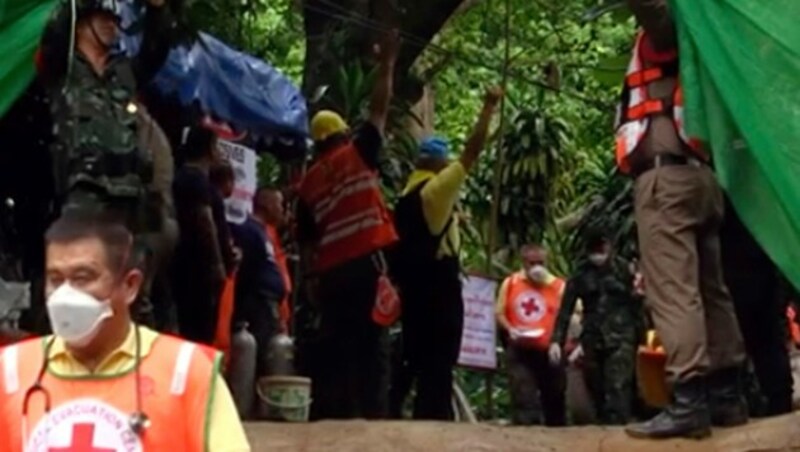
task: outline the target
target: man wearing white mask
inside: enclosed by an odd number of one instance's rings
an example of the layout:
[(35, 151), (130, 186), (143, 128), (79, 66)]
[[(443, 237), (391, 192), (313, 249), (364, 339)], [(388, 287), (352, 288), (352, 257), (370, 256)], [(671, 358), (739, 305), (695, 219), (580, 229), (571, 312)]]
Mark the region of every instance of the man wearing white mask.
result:
[(566, 384), (565, 369), (563, 365), (551, 366), (548, 357), (548, 348), (565, 284), (563, 280), (552, 275), (546, 268), (547, 251), (540, 245), (525, 245), (521, 251), (523, 270), (508, 277), (501, 286), (496, 309), (496, 319), (504, 334), (511, 395), (513, 423), (517, 425), (530, 425), (538, 423), (539, 411), (543, 412), (544, 424), (548, 426), (564, 426), (566, 422), (565, 394)]
[(76, 210), (56, 221), (46, 234), (46, 271), (47, 309), (55, 334), (0, 349), (0, 450), (5, 452), (70, 450), (101, 451), (163, 451), (178, 445), (186, 451), (249, 452), (249, 446), (229, 392), (218, 372), (220, 357), (215, 350), (158, 333), (132, 323), (129, 308), (138, 295), (142, 282), (142, 272), (132, 265), (132, 235), (125, 227), (97, 216)]
[(555, 325), (549, 352), (552, 365), (561, 365), (564, 358), (563, 348), (567, 337), (568, 327), (578, 300), (582, 302), (583, 314), (580, 344), (569, 360), (579, 359), (598, 420), (604, 425), (623, 425), (631, 419), (635, 357), (638, 334), (642, 319), (641, 303), (634, 300), (633, 275), (625, 262), (613, 253), (611, 243), (603, 234), (593, 233), (587, 238), (585, 260), (578, 264), (576, 273), (569, 279)]

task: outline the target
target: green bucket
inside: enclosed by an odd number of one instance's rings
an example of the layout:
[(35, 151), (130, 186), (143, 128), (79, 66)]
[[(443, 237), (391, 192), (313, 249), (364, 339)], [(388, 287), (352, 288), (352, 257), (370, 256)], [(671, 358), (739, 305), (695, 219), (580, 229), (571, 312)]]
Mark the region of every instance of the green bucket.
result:
[(260, 378), (256, 386), (256, 390), (259, 398), (258, 413), (260, 418), (274, 421), (297, 422), (307, 422), (309, 417), (309, 410), (311, 403), (311, 379), (305, 377), (289, 376), (270, 376)]

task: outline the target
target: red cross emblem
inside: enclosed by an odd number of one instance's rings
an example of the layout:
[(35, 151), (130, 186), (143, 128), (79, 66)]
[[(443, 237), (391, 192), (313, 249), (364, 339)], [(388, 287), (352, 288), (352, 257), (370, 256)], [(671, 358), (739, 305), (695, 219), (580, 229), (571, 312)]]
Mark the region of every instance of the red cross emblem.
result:
[(523, 310), (525, 317), (529, 317), (535, 313), (539, 313), (540, 309), (541, 309), (535, 298), (531, 297), (526, 299), (522, 302), (521, 307)]
[(514, 301), (515, 308), (518, 316), (526, 322), (537, 321), (545, 316), (547, 307), (540, 295), (532, 291), (526, 291), (526, 292), (519, 294)]
[(105, 448), (96, 448), (93, 446), (95, 426), (94, 424), (84, 424), (74, 424), (72, 431), (72, 444), (61, 448), (49, 448), (47, 452), (117, 452), (113, 449)]

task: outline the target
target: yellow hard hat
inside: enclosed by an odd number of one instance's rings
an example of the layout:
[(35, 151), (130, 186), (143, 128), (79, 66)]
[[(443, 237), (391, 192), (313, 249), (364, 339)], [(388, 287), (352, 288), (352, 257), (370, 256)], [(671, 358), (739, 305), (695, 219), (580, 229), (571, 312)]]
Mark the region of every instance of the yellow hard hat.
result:
[(328, 110), (321, 110), (313, 118), (311, 122), (311, 131), (312, 139), (317, 142), (322, 141), (335, 134), (347, 131), (349, 127), (342, 117), (335, 112)]

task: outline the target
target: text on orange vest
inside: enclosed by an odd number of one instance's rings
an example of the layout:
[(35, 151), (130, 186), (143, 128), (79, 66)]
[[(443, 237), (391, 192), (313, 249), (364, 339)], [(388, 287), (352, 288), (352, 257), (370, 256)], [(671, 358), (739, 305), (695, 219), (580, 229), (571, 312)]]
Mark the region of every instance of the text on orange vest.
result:
[(327, 152), (310, 168), (301, 185), (300, 196), (312, 213), (319, 235), (315, 253), (314, 271), (324, 271), (379, 250), (395, 242), (397, 235), (381, 193), (377, 173), (366, 165), (355, 147), (351, 143)]
[[(80, 377), (74, 378), (59, 376), (50, 371), (43, 376), (42, 384), (51, 398), (51, 410), (46, 414), (44, 397), (40, 391), (29, 398), (27, 416), (22, 416), (25, 393), (34, 383), (42, 365), (44, 354), (43, 338), (34, 339), (7, 347), (0, 352), (0, 410), (4, 425), (0, 429), (0, 450), (5, 452), (40, 451), (110, 451), (139, 452), (143, 451), (198, 452), (206, 450), (207, 417), (220, 357), (215, 350), (161, 334), (154, 342), (150, 351), (140, 362), (142, 410), (150, 419), (150, 425), (140, 437), (132, 432), (128, 423), (131, 415), (137, 408), (136, 374), (133, 369), (114, 376), (104, 376), (96, 379)], [(23, 439), (27, 437), (27, 446), (23, 449)]]

